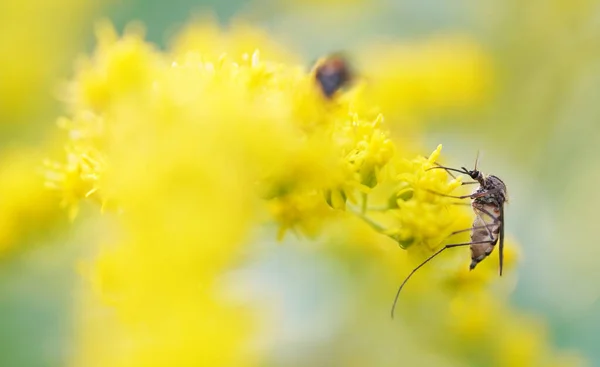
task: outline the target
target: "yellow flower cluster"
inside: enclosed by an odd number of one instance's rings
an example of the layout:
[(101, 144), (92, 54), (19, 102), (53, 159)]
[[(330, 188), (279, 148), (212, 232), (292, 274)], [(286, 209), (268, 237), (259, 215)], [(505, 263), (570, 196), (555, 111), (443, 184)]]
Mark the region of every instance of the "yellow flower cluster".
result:
[(0, 147), (0, 188), (2, 195), (0, 202), (0, 257), (39, 241), (41, 233), (48, 239), (50, 234), (56, 232), (56, 226), (62, 218), (62, 213), (58, 210), (56, 197), (44, 187), (44, 177), (39, 173), (41, 159), (48, 155), (48, 145), (39, 138), (51, 126), (47, 122), (48, 111), (54, 103), (53, 96), (57, 90), (58, 75), (66, 69), (65, 64), (70, 63), (78, 44), (83, 41), (83, 33), (79, 30), (87, 24), (92, 14), (100, 5), (101, 0), (94, 0), (82, 2), (75, 0), (63, 0), (49, 1), (25, 0), (16, 2), (4, 1), (0, 3), (0, 22), (2, 29), (0, 36), (0, 49), (3, 53), (0, 62), (0, 134), (2, 143)]
[[(50, 163), (50, 185), (62, 190), (72, 216), (76, 215), (78, 199), (91, 196), (104, 204), (115, 199), (115, 190), (105, 183), (114, 168), (106, 166), (108, 152), (114, 149), (130, 149), (129, 138), (139, 139), (140, 133), (156, 127), (160, 129), (180, 128), (198, 130), (198, 143), (217, 135), (225, 145), (237, 146), (238, 153), (244, 153), (250, 178), (262, 197), (269, 199), (272, 212), (281, 224), (282, 232), (289, 228), (300, 228), (305, 234), (315, 234), (316, 221), (327, 213), (326, 202), (335, 208), (344, 208), (347, 200), (356, 204), (356, 192), (365, 193), (382, 181), (381, 172), (394, 155), (395, 148), (384, 125), (384, 118), (372, 109), (360, 108), (360, 89), (334, 101), (327, 100), (320, 95), (311, 76), (299, 67), (288, 67), (281, 63), (261, 61), (259, 51), (230, 56), (222, 54), (214, 59), (207, 58), (213, 50), (204, 52), (204, 32), (194, 39), (193, 32), (198, 30), (197, 26), (185, 32), (170, 55), (163, 55), (144, 42), (138, 31), (129, 32), (121, 39), (105, 24), (97, 51), (93, 58), (82, 62), (77, 77), (71, 87), (70, 103), (71, 117), (59, 119), (59, 125), (68, 130), (70, 138), (66, 163)], [(133, 113), (122, 101), (137, 102), (136, 108), (150, 115), (143, 119), (123, 115)], [(217, 126), (212, 120), (214, 114), (221, 114), (223, 122)], [(408, 182), (401, 174), (388, 179), (394, 182)], [(244, 103), (248, 109), (236, 108), (234, 112), (225, 107)], [(221, 136), (215, 132), (226, 127), (229, 131)], [(432, 173), (428, 178), (444, 176)]]
[[(102, 24), (98, 31), (98, 47), (93, 55), (80, 63), (68, 95), (68, 116), (58, 122), (69, 133), (65, 163), (49, 163), (48, 184), (60, 190), (73, 217), (80, 199), (93, 198), (111, 211), (117, 223), (117, 241), (100, 246), (98, 258), (84, 271), (98, 292), (82, 302), (79, 353), (76, 366), (253, 365), (258, 358), (247, 342), (256, 331), (248, 307), (237, 307), (224, 297), (221, 276), (241, 260), (244, 244), (251, 239), (251, 228), (263, 222), (277, 221), (281, 238), (288, 228), (315, 237), (334, 218), (353, 215), (420, 257), (436, 249), (452, 230), (469, 225), (467, 211), (431, 191), (447, 194), (461, 186), (461, 179), (450, 179), (444, 170), (427, 170), (438, 163), (441, 145), (426, 159), (390, 139), (382, 114), (365, 104), (361, 85), (331, 100), (322, 96), (312, 73), (294, 65), (263, 36), (240, 24), (227, 33), (211, 26), (192, 25), (179, 36), (168, 51), (161, 51), (144, 41), (139, 27), (132, 27), (120, 38), (109, 24)], [(115, 313), (90, 312), (101, 304), (110, 305)], [(254, 45), (266, 45), (259, 53)]]

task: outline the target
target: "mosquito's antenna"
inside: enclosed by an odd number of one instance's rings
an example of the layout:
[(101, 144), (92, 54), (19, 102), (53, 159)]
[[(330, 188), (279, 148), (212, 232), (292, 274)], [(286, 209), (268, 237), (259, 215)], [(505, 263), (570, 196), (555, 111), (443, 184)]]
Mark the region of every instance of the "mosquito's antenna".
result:
[(480, 150), (478, 150), (477, 153), (474, 167), (474, 171), (477, 171), (477, 167), (480, 154)]
[(452, 171), (457, 172), (463, 174), (468, 174), (468, 172), (463, 166), (463, 170), (461, 170), (453, 168), (438, 165), (435, 167), (431, 167), (425, 170), (428, 171), (434, 169), (444, 169), (447, 171)]

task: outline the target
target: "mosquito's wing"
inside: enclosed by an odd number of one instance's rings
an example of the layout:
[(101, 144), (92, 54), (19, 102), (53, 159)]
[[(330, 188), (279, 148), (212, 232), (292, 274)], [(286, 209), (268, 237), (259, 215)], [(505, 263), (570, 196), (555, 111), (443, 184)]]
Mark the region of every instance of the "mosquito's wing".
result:
[(499, 226), (500, 224), (499, 239), (499, 272), (500, 276), (502, 276), (503, 268), (503, 258), (504, 236), (504, 224), (505, 226), (504, 217), (504, 206), (500, 204), (500, 215), (499, 219), (500, 221)]

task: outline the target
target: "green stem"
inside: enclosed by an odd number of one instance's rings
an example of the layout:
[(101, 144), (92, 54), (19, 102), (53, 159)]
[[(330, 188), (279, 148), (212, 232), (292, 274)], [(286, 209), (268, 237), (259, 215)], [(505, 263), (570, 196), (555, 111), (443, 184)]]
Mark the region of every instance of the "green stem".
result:
[(363, 215), (366, 214), (367, 210), (368, 198), (368, 194), (366, 193), (362, 193), (362, 205), (361, 212)]
[(364, 213), (359, 212), (355, 210), (353, 210), (353, 208), (349, 206), (348, 208), (347, 208), (349, 212), (355, 215), (362, 220), (376, 231), (381, 234), (386, 236), (392, 239), (397, 242), (399, 240), (392, 235), (385, 233), (386, 232), (386, 228), (365, 215)]

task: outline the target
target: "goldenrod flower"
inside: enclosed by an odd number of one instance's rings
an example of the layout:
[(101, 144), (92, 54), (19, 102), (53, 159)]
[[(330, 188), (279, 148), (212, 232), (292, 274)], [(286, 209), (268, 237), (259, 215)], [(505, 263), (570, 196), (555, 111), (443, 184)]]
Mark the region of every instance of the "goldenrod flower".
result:
[(71, 220), (74, 220), (79, 210), (79, 201), (81, 198), (98, 197), (98, 191), (99, 187), (98, 180), (101, 175), (104, 165), (98, 153), (92, 150), (86, 151), (76, 146), (66, 146), (66, 164), (46, 160), (46, 187), (59, 191), (62, 197), (61, 206), (68, 209), (68, 215)]

